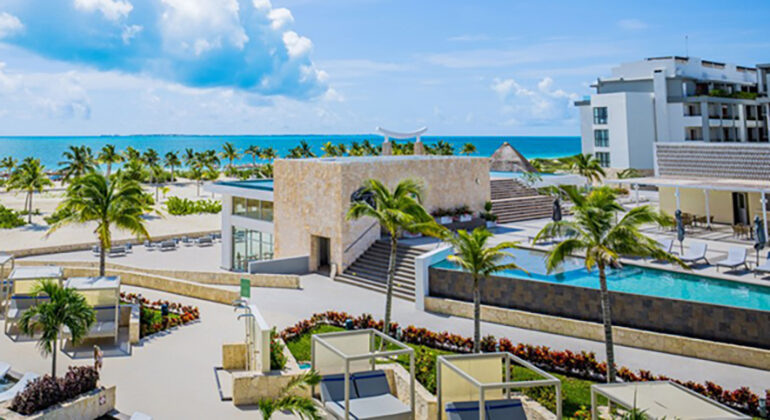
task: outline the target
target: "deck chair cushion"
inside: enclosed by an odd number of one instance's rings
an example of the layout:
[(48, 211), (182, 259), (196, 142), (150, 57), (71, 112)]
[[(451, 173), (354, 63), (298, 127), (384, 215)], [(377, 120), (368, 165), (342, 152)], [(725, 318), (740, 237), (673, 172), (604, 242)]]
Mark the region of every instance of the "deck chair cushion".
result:
[(390, 394), (390, 389), (385, 372), (381, 370), (376, 370), (369, 372), (361, 372), (353, 375), (353, 379), (358, 397), (369, 397), (381, 395)]
[[(357, 420), (371, 419), (384, 420), (409, 420), (412, 418), (411, 413), (411, 408), (391, 394), (364, 398), (358, 398), (354, 400), (350, 400), (350, 419)], [(336, 418), (345, 419), (344, 401), (325, 402), (325, 409)]]
[[(342, 401), (345, 399), (344, 386), (344, 374), (336, 374), (334, 375), (327, 375), (322, 378), (320, 386), (322, 399), (324, 402), (331, 401)], [(351, 378), (349, 392), (349, 398), (353, 399), (358, 397), (351, 375)]]
[[(517, 398), (497, 400), (485, 401), (485, 418), (491, 420), (523, 420), (527, 419), (521, 400)], [(446, 404), (446, 411), (448, 419), (453, 420), (477, 420), (479, 417), (479, 401), (465, 401), (463, 402), (454, 402)]]

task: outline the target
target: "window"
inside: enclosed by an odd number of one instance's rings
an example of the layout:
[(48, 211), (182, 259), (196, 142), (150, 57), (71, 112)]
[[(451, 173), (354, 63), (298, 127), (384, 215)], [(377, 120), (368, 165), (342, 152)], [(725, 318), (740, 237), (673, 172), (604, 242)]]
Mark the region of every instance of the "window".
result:
[(608, 115), (607, 111), (607, 107), (597, 107), (593, 108), (593, 120), (594, 124), (607, 124)]
[(599, 129), (594, 131), (594, 141), (595, 147), (609, 147), (609, 137), (607, 129)]
[(265, 260), (273, 258), (274, 239), (272, 234), (258, 231), (233, 227), (232, 244), (232, 266), (233, 270), (243, 272), (248, 271), (249, 262), (254, 261)]
[(606, 152), (596, 152), (596, 157), (599, 162), (601, 167), (606, 168), (610, 167), (610, 153)]
[(258, 220), (273, 221), (273, 203), (269, 201), (265, 201), (253, 199), (248, 199), (240, 197), (233, 197), (233, 205), (232, 214), (235, 215)]

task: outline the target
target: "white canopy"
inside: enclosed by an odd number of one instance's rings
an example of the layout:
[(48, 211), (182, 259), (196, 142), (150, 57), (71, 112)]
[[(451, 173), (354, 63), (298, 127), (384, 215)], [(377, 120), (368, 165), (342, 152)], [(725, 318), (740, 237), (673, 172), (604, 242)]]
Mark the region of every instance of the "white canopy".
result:
[(72, 277), (67, 280), (65, 284), (65, 288), (70, 288), (78, 290), (95, 290), (116, 289), (120, 289), (120, 277), (114, 276), (107, 277)]
[(21, 267), (16, 267), (10, 275), (9, 280), (50, 279), (59, 279), (63, 277), (62, 270), (59, 266), (23, 266)]
[(427, 127), (423, 127), (419, 129), (412, 132), (398, 132), (389, 130), (381, 127), (377, 127), (376, 131), (382, 134), (386, 137), (386, 141), (388, 138), (403, 139), (415, 138), (419, 139), (427, 131)]

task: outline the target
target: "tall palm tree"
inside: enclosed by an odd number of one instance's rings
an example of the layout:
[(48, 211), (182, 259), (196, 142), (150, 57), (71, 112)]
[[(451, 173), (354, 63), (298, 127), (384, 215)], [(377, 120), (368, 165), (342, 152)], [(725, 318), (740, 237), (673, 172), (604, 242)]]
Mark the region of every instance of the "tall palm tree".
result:
[(347, 219), (352, 220), (369, 217), (378, 222), (382, 228), (390, 234), (390, 251), (387, 282), (385, 315), (384, 319), (383, 332), (388, 335), (390, 325), (398, 239), (404, 230), (413, 231), (434, 221), (421, 204), (423, 188), (420, 182), (408, 178), (400, 181), (396, 187), (391, 191), (381, 182), (375, 179), (365, 180), (360, 194), (371, 196), (371, 200), (364, 200), (353, 202), (346, 215)]
[(189, 168), (192, 164), (195, 158), (196, 154), (196, 152), (191, 148), (186, 148), (184, 151), (182, 158), (186, 166)]
[(142, 215), (149, 210), (147, 202), (141, 187), (138, 182), (128, 179), (118, 172), (117, 176), (112, 179), (98, 173), (91, 173), (75, 181), (68, 188), (64, 199), (58, 208), (68, 215), (51, 226), (46, 237), (65, 225), (76, 224), (80, 225), (95, 222), (96, 226), (94, 231), (98, 239), (100, 247), (99, 276), (105, 276), (105, 253), (111, 246), (112, 231), (113, 227), (130, 232), (139, 238), (150, 239)]
[(276, 151), (273, 147), (266, 147), (268, 148), (263, 148), (261, 149), (260, 158), (271, 162), (278, 157), (278, 155)]
[(366, 154), (366, 150), (362, 145), (355, 141), (354, 140), (351, 144), (349, 151), (350, 156), (363, 156)]
[(151, 167), (159, 165), (161, 160), (160, 156), (158, 152), (152, 148), (148, 148), (141, 156), (141, 160), (146, 166)]
[(228, 168), (232, 169), (234, 160), (240, 158), (240, 154), (237, 148), (230, 142), (226, 142), (223, 146), (221, 156), (229, 161)]
[(468, 155), (469, 155), (473, 154), (477, 152), (477, 150), (476, 146), (472, 143), (466, 143), (462, 146), (461, 153), (461, 154)]
[(487, 241), (495, 235), (483, 227), (475, 228), (471, 233), (464, 230), (459, 230), (456, 235), (450, 234), (443, 238), (453, 245), (455, 251), (454, 255), (449, 256), (448, 259), (461, 267), (465, 271), (471, 274), (473, 281), (474, 320), (474, 352), (480, 352), (481, 335), (480, 330), (480, 308), (481, 304), (480, 289), (480, 280), (499, 272), (509, 270), (521, 270), (519, 266), (511, 261), (505, 262), (506, 257), (512, 259), (513, 255), (505, 251), (506, 249), (517, 248), (517, 244), (513, 242), (503, 242), (493, 246), (488, 246)]
[(599, 161), (591, 154), (583, 154), (581, 153), (570, 158), (570, 170), (586, 178), (591, 183), (601, 181), (602, 177), (607, 176)]
[(593, 190), (586, 195), (582, 195), (575, 186), (562, 186), (561, 190), (573, 204), (572, 211), (575, 220), (565, 220), (548, 223), (537, 235), (534, 242), (538, 242), (541, 238), (568, 237), (549, 251), (546, 261), (546, 269), (550, 272), (562, 265), (570, 256), (580, 253), (585, 257), (584, 263), (587, 270), (598, 269), (602, 315), (604, 329), (607, 365), (607, 382), (614, 382), (616, 377), (610, 301), (606, 275), (606, 269), (619, 266), (621, 256), (650, 257), (660, 260), (672, 262), (687, 268), (677, 257), (662, 250), (656, 241), (643, 234), (640, 229), (644, 224), (654, 223), (662, 225), (671, 225), (670, 218), (654, 210), (649, 205), (637, 207), (624, 214), (620, 220), (616, 221), (618, 216), (624, 212), (623, 208), (616, 200), (615, 192), (609, 187), (605, 186)]
[(59, 163), (62, 167), (63, 174), (62, 179), (64, 181), (69, 181), (80, 177), (95, 170), (96, 166), (96, 162), (93, 156), (91, 148), (87, 146), (77, 146), (71, 145), (62, 155), (65, 160)]
[(256, 159), (261, 156), (261, 148), (255, 145), (252, 145), (245, 149), (244, 154), (249, 155), (251, 156), (252, 160), (252, 166), (256, 168)]
[(316, 157), (315, 153), (313, 152), (311, 147), (309, 145), (306, 140), (301, 140), (299, 145), (298, 147), (302, 157), (307, 158)]
[(45, 186), (53, 185), (51, 181), (45, 173), (45, 167), (41, 164), (39, 159), (28, 157), (11, 173), (7, 186), (8, 190), (20, 190), (26, 192), (25, 209), (27, 211), (28, 223), (31, 223), (33, 204), (33, 194), (36, 192), (41, 192)]
[(115, 146), (111, 144), (106, 144), (108, 145), (103, 146), (98, 155), (97, 154), (97, 159), (99, 163), (107, 165), (106, 171), (106, 175), (110, 177), (112, 166), (113, 164), (122, 162), (125, 158), (117, 151)]
[(179, 158), (178, 153), (174, 151), (170, 151), (165, 154), (164, 161), (164, 165), (170, 169), (171, 173), (171, 182), (175, 181), (175, 168), (180, 166), (181, 162)]
[(444, 140), (438, 140), (432, 149), (434, 153), (432, 154), (449, 156), (454, 155), (454, 147), (448, 142)]
[(33, 295), (47, 295), (49, 299), (42, 301), (23, 313), (19, 321), (19, 329), (25, 334), (32, 336), (37, 332), (43, 332), (37, 344), (44, 356), (52, 355), (52, 367), (51, 376), (56, 377), (57, 344), (63, 327), (67, 327), (70, 333), (70, 339), (77, 345), (86, 335), (90, 328), (96, 320), (94, 310), (87, 302), (84, 296), (74, 289), (63, 288), (51, 280), (42, 280), (36, 284), (33, 290)]
[(323, 144), (321, 148), (323, 152), (323, 157), (335, 157), (340, 156), (339, 151), (336, 145), (330, 141)]
[(11, 173), (15, 168), (18, 162), (15, 158), (9, 156), (0, 160), (0, 168), (4, 168), (5, 172), (4, 174), (5, 178), (9, 178)]
[(317, 407), (314, 403), (311, 398), (294, 395), (295, 390), (305, 390), (309, 387), (313, 387), (319, 384), (321, 380), (321, 376), (313, 370), (302, 375), (296, 376), (289, 381), (285, 387), (281, 389), (276, 399), (270, 399), (264, 398), (259, 401), (258, 406), (264, 420), (270, 420), (275, 412), (279, 411), (284, 412), (290, 412), (298, 416), (302, 419), (319, 420), (323, 418)]
[(130, 146), (127, 146), (123, 153), (126, 161), (133, 161), (141, 159), (141, 152)]
[(368, 155), (373, 156), (378, 155), (382, 152), (379, 146), (375, 146), (370, 142), (371, 141), (367, 139), (363, 141), (362, 146), (365, 150), (365, 154)]

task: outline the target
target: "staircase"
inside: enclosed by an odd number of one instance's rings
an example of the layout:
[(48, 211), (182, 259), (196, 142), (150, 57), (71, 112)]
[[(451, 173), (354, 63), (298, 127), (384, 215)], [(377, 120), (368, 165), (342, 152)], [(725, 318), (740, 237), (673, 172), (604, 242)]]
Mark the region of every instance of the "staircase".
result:
[[(336, 275), (334, 280), (386, 294), (387, 286), (387, 274), (390, 252), (390, 242), (378, 240), (342, 273)], [(415, 301), (415, 282), (414, 259), (425, 251), (416, 248), (399, 245), (396, 260), (396, 269), (394, 283), (393, 296), (411, 301)]]
[(528, 186), (517, 180), (511, 179), (495, 179), (490, 181), (491, 193), (492, 213), (498, 215), (498, 223), (505, 223), (551, 217), (553, 209), (553, 198), (546, 195), (540, 195), (537, 190)]

